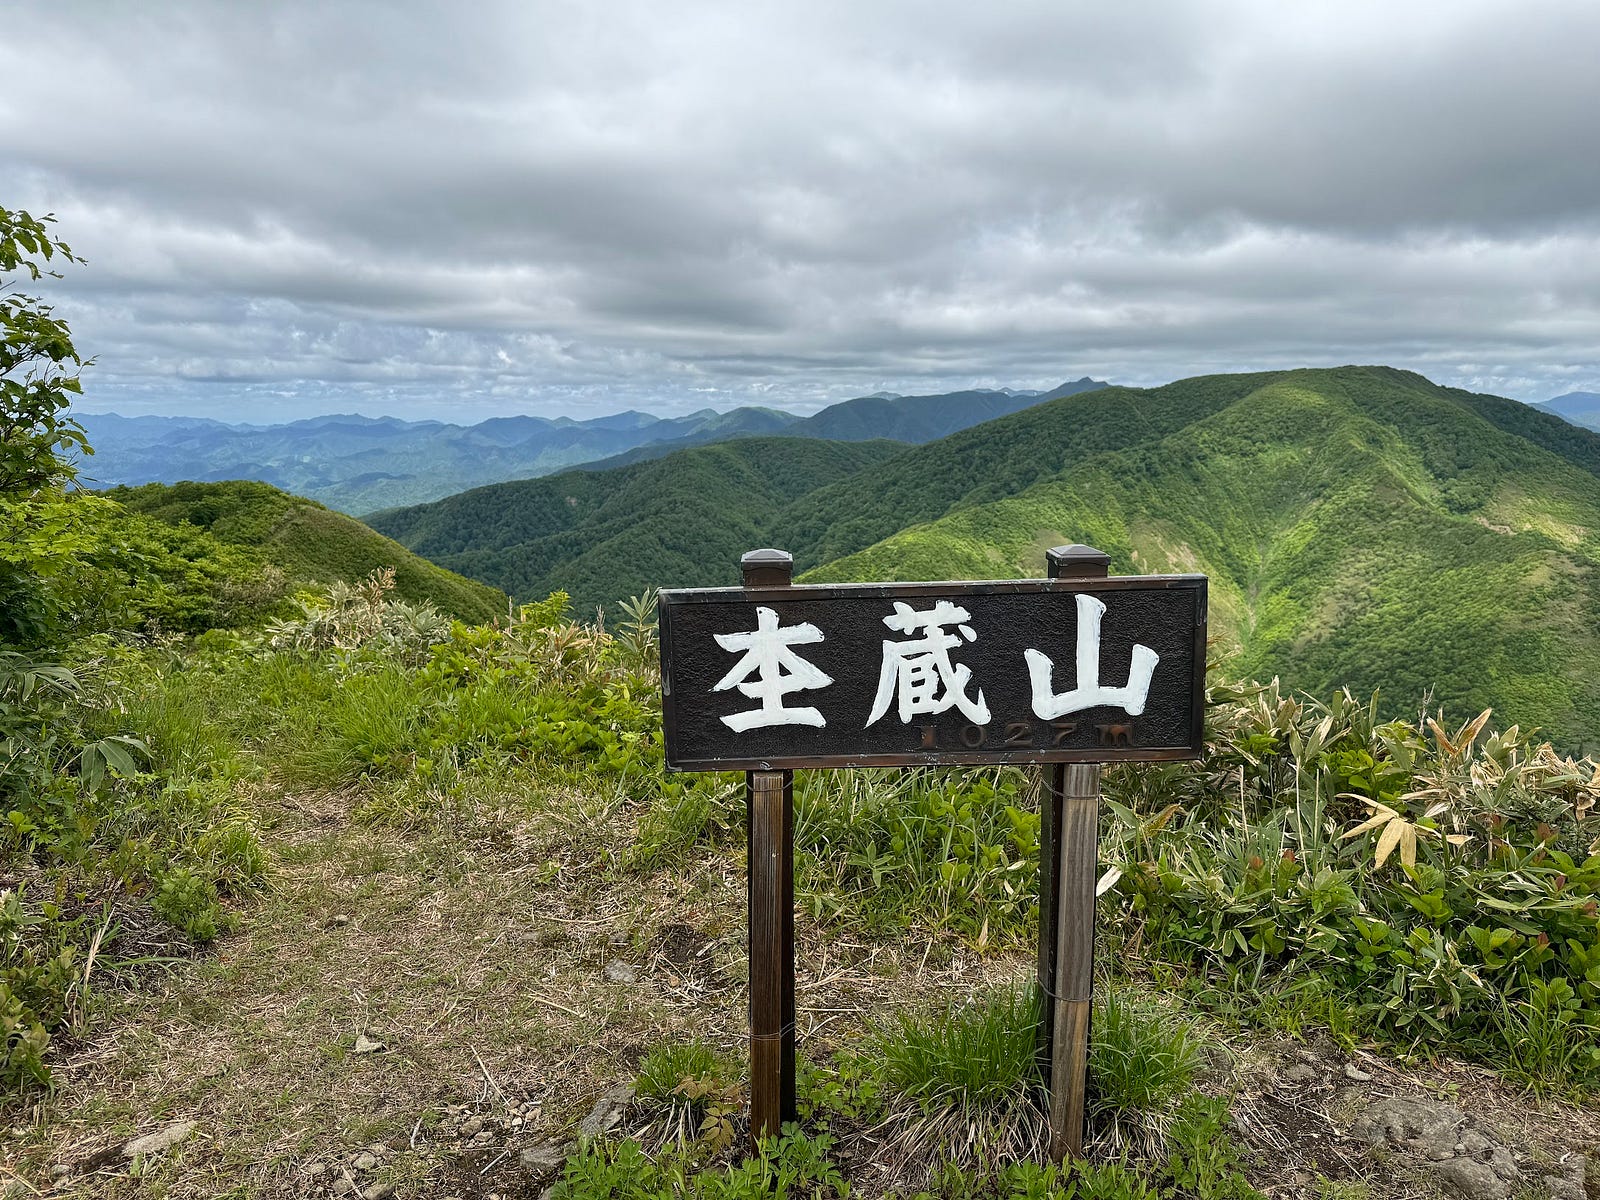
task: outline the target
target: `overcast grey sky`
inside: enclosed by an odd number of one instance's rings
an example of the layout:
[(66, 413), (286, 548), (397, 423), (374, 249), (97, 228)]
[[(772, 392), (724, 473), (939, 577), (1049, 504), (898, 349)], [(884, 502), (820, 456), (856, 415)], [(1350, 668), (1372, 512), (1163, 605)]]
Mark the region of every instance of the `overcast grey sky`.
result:
[(634, 406), (665, 413), (757, 402), (802, 409), (884, 388), (908, 393), (974, 385), (1044, 387), (1085, 374), (1143, 385), (1210, 371), (1366, 361), (1414, 368), (1441, 382), (1530, 399), (1600, 386), (1600, 4), (1581, 2), (1316, 3), (822, 2), (636, 3), (48, 3), (7, 3), (5, 87), (0, 90), (0, 204), (59, 214), (59, 232), (90, 261), (49, 290), (84, 351), (98, 355), (83, 407), (269, 420), (351, 409), (472, 420), (503, 412), (588, 415)]

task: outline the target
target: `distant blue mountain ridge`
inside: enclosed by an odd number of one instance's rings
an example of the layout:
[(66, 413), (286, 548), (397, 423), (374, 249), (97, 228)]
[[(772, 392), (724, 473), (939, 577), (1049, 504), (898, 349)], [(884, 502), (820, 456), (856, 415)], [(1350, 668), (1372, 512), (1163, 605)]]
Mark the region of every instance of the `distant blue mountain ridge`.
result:
[(770, 408), (742, 407), (727, 412), (705, 409), (685, 416), (664, 418), (632, 410), (584, 420), (523, 415), (491, 418), (467, 427), (436, 420), (412, 421), (390, 416), (328, 414), (275, 425), (235, 424), (207, 418), (80, 413), (94, 456), (80, 463), (80, 478), (88, 487), (254, 478), (354, 515), (435, 500), (477, 486), (546, 475), (582, 464), (615, 465), (729, 438), (776, 435), (846, 441), (888, 439), (920, 444), (1049, 399), (1108, 386), (1086, 377), (1046, 392), (980, 389), (921, 396), (878, 394), (845, 401), (806, 417)]
[(1561, 417), (1573, 424), (1600, 431), (1600, 392), (1574, 391), (1533, 406)]

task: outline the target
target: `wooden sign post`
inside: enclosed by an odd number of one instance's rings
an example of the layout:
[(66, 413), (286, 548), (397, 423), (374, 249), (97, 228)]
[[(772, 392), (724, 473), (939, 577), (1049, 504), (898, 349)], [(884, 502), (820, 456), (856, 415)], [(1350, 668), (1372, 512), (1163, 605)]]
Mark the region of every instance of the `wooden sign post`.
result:
[(745, 770), (748, 800), (751, 1137), (771, 1136), (796, 1115), (793, 919), (793, 769), (955, 764), (1048, 764), (1041, 828), (1039, 985), (1044, 1001), (1038, 1038), (1040, 1065), (1051, 1094), (1052, 1158), (1081, 1153), (1092, 980), (1100, 764), (1109, 761), (1161, 761), (1199, 757), (1202, 742), (1207, 580), (1202, 576), (1108, 577), (1108, 556), (1083, 545), (1050, 550), (1047, 579), (894, 584), (792, 585), (792, 558), (780, 550), (757, 550), (743, 556), (741, 588), (667, 590), (659, 596), (666, 765), (677, 770)]
[[(779, 1135), (782, 1122), (797, 1119), (795, 1068), (793, 825), (793, 770), (756, 770), (746, 772), (748, 824), (748, 927), (751, 1139)], [(745, 588), (784, 588), (792, 582), (792, 557), (783, 551), (767, 549), (747, 553), (740, 561)]]
[[(1047, 764), (1041, 806), (1038, 968), (1040, 1067), (1049, 1087), (1050, 1156), (1055, 1161), (1080, 1156), (1085, 1122), (1098, 864), (1097, 837), (1101, 764)], [(1107, 578), (1110, 556), (1082, 544), (1047, 550), (1047, 576), (1052, 579)]]

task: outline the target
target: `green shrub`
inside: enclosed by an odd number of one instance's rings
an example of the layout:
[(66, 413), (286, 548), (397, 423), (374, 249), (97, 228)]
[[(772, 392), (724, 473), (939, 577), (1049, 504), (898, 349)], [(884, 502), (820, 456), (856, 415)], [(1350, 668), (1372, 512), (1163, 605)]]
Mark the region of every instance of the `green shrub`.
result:
[(1225, 1130), (1230, 1116), (1226, 1101), (1192, 1092), (1184, 1101), (1168, 1137), (1169, 1154), (1165, 1170), (1179, 1194), (1197, 1200), (1262, 1200), (1261, 1194), (1249, 1184), (1243, 1173), (1244, 1164), (1239, 1148)]
[(158, 915), (198, 943), (206, 943), (215, 939), (224, 920), (219, 904), (215, 884), (210, 880), (197, 875), (187, 867), (180, 866), (160, 873), (151, 906)]
[(696, 1040), (683, 1043), (669, 1043), (656, 1046), (647, 1053), (640, 1066), (636, 1084), (637, 1094), (643, 1099), (666, 1101), (679, 1093), (680, 1085), (686, 1082), (723, 1081), (737, 1072), (732, 1071), (722, 1055), (705, 1043)]
[(1278, 992), (1334, 997), (1356, 1033), (1407, 1049), (1446, 1047), (1508, 1068), (1521, 1080), (1582, 1087), (1600, 1086), (1600, 778), (1594, 762), (1563, 759), (1515, 729), (1486, 734), (1487, 713), (1451, 735), (1438, 723), (1379, 722), (1376, 700), (1360, 705), (1343, 692), (1325, 706), (1283, 696), (1275, 684), (1231, 696), (1212, 710), (1212, 743), (1181, 800), (1152, 813), (1111, 773), (1107, 791), (1113, 819), (1102, 851), (1120, 866), (1114, 925), (1146, 955), (1188, 967), (1211, 994), (1256, 998)]
[(883, 1110), (884, 1074), (882, 1063), (870, 1047), (863, 1052), (840, 1050), (824, 1061), (817, 1061), (802, 1053), (797, 1054), (796, 1075), (797, 1107), (802, 1118), (811, 1126), (826, 1129), (835, 1116), (853, 1120), (876, 1118)]
[(45, 1057), (54, 1030), (81, 1024), (86, 1008), (82, 946), (94, 942), (88, 915), (68, 919), (54, 903), (28, 905), (23, 887), (0, 891), (0, 1095), (50, 1082)]

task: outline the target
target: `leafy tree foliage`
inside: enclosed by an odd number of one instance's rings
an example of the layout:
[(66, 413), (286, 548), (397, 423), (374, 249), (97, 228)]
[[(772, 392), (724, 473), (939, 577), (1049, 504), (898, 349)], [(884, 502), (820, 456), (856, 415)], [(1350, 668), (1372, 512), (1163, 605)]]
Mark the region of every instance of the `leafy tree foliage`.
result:
[(45, 268), (54, 259), (79, 262), (66, 244), (50, 235), (51, 215), (40, 218), (0, 207), (0, 346), (0, 491), (42, 490), (72, 477), (72, 467), (60, 454), (74, 447), (87, 449), (81, 425), (64, 415), (71, 395), (82, 391), (77, 372), (83, 364), (65, 323), (53, 316), (53, 309), (32, 295), (15, 290), (10, 276), (21, 270), (33, 282), (46, 275), (59, 279), (59, 273)]
[(89, 536), (81, 523), (91, 507), (70, 503), (66, 490), (74, 478), (72, 451), (90, 452), (80, 424), (66, 413), (72, 396), (82, 391), (78, 373), (85, 364), (64, 321), (56, 317), (52, 307), (18, 285), (58, 276), (51, 263), (81, 261), (51, 231), (52, 215), (36, 218), (25, 211), (0, 208), (0, 639), (37, 642), (45, 633), (53, 607), (49, 584), (87, 547)]

